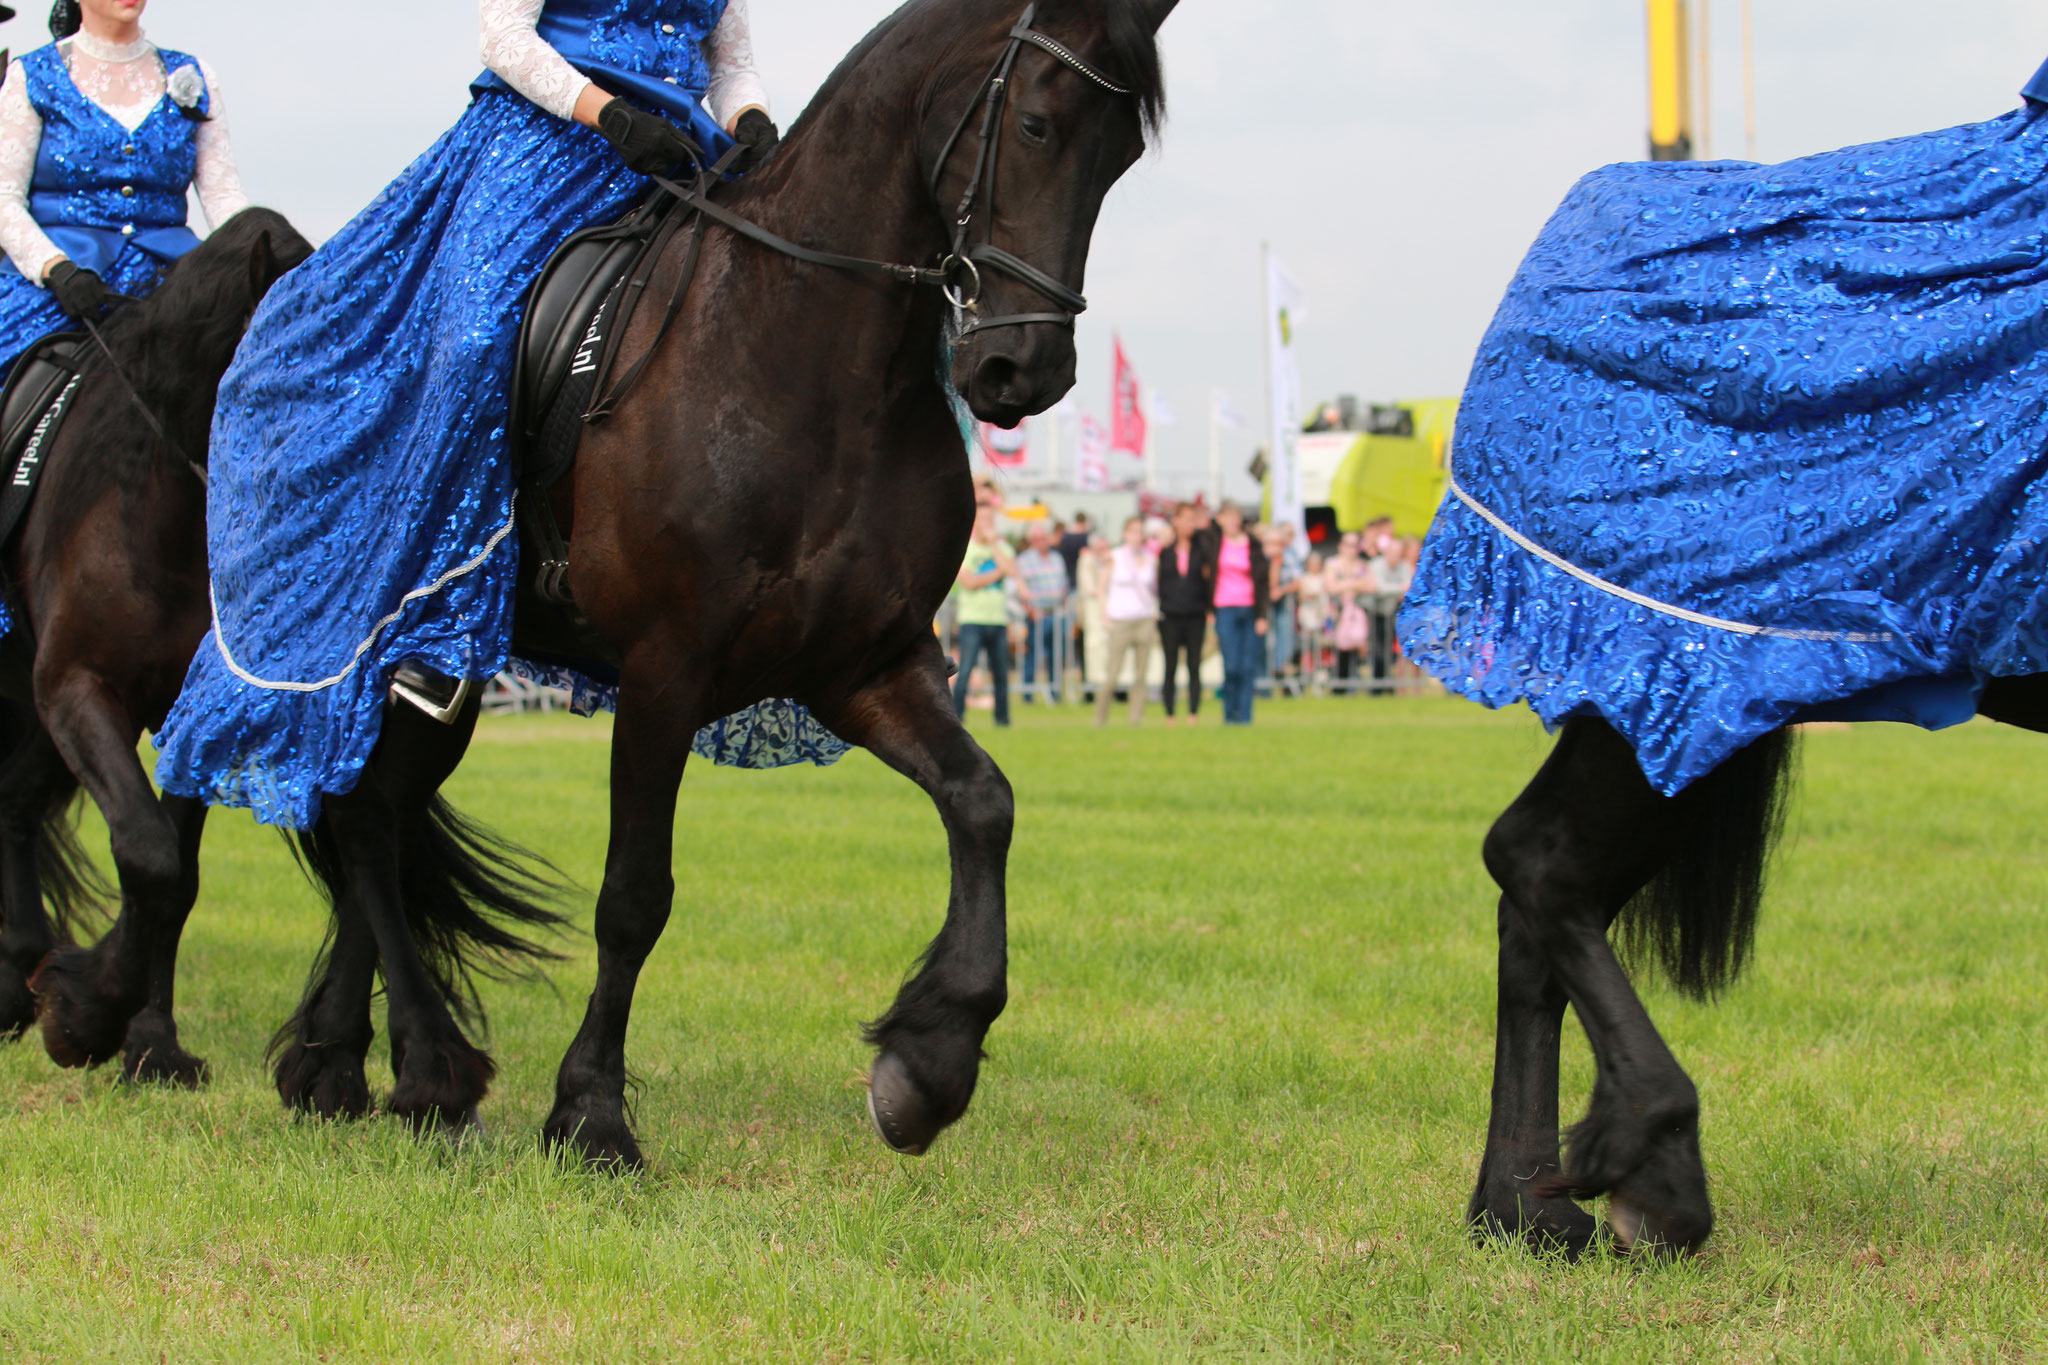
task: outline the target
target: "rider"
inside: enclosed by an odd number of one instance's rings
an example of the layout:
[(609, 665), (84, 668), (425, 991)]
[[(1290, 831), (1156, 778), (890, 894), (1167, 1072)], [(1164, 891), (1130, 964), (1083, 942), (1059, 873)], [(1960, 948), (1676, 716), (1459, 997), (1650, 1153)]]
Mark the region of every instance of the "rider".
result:
[(740, 143), (739, 171), (762, 161), (778, 141), (753, 59), (746, 0), (480, 0), (484, 72), (462, 119), (360, 214), (266, 297), (221, 388), (212, 439), (209, 529), (216, 625), (195, 659), (179, 704), (160, 731), (160, 779), (172, 790), (255, 808), (264, 820), (306, 827), (324, 794), (349, 791), (374, 745), (393, 674), (406, 670), (400, 695), (440, 714), (456, 709), (459, 682), (485, 681), (507, 664), (517, 541), (511, 533), (514, 483), (506, 435), (509, 384), (523, 298), (553, 251), (576, 229), (618, 218), (648, 193), (648, 174), (673, 170), (693, 155), (688, 136), (712, 158)]
[(136, 297), (152, 290), (169, 264), (198, 243), (187, 223), (187, 191), (195, 187), (208, 220), (215, 228), (247, 205), (231, 148), (218, 82), (205, 62), (149, 43), (139, 24), (148, 0), (58, 0), (48, 19), (55, 41), (12, 62), (0, 93), (0, 250), (0, 373), (39, 337), (63, 328), (66, 316), (96, 318), (118, 293)]

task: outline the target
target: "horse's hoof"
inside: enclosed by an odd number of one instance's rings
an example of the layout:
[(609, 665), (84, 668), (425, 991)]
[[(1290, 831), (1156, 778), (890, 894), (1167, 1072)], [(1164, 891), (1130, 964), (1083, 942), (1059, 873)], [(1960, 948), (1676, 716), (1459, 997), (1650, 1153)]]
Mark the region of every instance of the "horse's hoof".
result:
[(210, 1078), (210, 1068), (204, 1060), (189, 1054), (174, 1044), (167, 1047), (129, 1048), (124, 1055), (123, 1080), (135, 1084), (158, 1084), (186, 1090), (196, 1090), (204, 1086)]
[(544, 1124), (542, 1139), (547, 1148), (567, 1154), (584, 1165), (606, 1173), (631, 1174), (645, 1169), (644, 1155), (625, 1124), (569, 1115), (559, 1111)]
[(1644, 1222), (1643, 1214), (1625, 1199), (1618, 1195), (1610, 1197), (1607, 1215), (1607, 1229), (1616, 1248), (1623, 1253), (1634, 1252), (1640, 1243)]
[(27, 983), (39, 1003), (38, 1021), (46, 1052), (54, 1063), (67, 1068), (95, 1068), (121, 1053), (130, 1022), (144, 1002), (112, 1000), (98, 991), (93, 984), (95, 960), (90, 950), (62, 949), (47, 957)]
[(882, 1141), (894, 1152), (908, 1156), (923, 1156), (948, 1122), (937, 1116), (912, 1078), (906, 1064), (895, 1054), (885, 1052), (878, 1057), (870, 1071), (867, 1103), (870, 1119)]
[(0, 1043), (18, 1040), (36, 1022), (37, 1010), (35, 999), (24, 976), (9, 963), (0, 962)]
[(363, 1052), (338, 1046), (312, 1046), (296, 1040), (279, 1055), (275, 1073), (279, 1096), (289, 1111), (329, 1120), (360, 1119), (371, 1109), (371, 1097), (364, 1070)]
[(401, 1074), (384, 1107), (410, 1124), (418, 1132), (459, 1130), (476, 1112), (496, 1072), (490, 1056), (458, 1037), (419, 1042), (404, 1049)]

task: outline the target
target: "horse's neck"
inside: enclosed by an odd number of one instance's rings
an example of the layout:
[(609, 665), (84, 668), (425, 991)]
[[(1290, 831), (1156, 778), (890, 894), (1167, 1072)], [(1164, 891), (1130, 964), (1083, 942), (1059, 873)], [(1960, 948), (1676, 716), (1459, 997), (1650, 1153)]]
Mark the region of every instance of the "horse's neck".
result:
[[(917, 92), (908, 89), (843, 91), (807, 115), (757, 181), (745, 185), (728, 201), (733, 209), (772, 232), (814, 249), (898, 264), (935, 265), (947, 242), (942, 223), (924, 186), (916, 118)], [(806, 289), (771, 288), (767, 307), (789, 310), (787, 322), (815, 329), (822, 321), (819, 308), (831, 307), (830, 325), (840, 333), (888, 343), (899, 353), (936, 357), (944, 315), (934, 292), (906, 307), (905, 284), (875, 288), (875, 278), (776, 258), (774, 275), (804, 271)], [(753, 299), (731, 300), (758, 324), (760, 314)], [(736, 241), (735, 251), (754, 254), (768, 249)]]

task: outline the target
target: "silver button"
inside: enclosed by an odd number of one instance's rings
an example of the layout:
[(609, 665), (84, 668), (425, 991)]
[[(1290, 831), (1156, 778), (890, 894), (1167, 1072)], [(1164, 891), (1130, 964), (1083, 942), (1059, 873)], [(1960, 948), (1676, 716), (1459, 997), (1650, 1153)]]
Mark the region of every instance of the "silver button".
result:
[(666, 23), (661, 26), (661, 31), (666, 35), (674, 35), (677, 31), (675, 25)]
[(121, 227), (120, 231), (123, 236), (133, 236), (135, 232), (135, 227), (131, 224), (125, 224)]
[(672, 85), (678, 85), (679, 83), (678, 79), (672, 76), (662, 78), (664, 81)]
[(136, 153), (136, 147), (131, 143), (123, 146), (122, 150), (124, 155), (133, 155)]
[(136, 193), (135, 188), (131, 185), (125, 185), (121, 187), (122, 196), (133, 197)]

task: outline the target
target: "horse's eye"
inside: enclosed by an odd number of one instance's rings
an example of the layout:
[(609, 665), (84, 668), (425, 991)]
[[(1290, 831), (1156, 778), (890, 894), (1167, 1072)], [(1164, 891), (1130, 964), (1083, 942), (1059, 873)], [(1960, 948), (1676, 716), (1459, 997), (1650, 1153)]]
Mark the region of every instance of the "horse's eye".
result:
[(1050, 121), (1041, 116), (1033, 114), (1022, 114), (1019, 120), (1019, 132), (1026, 141), (1036, 144), (1042, 144), (1047, 141), (1051, 131)]

